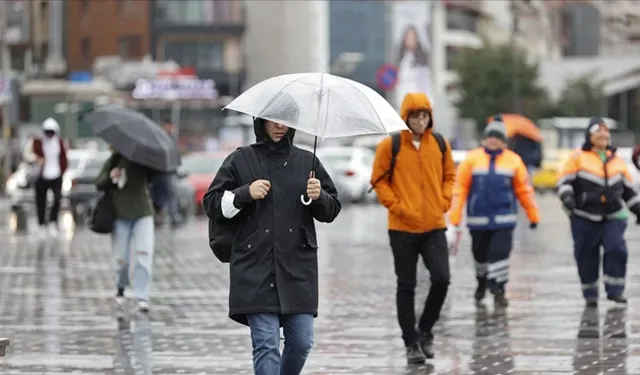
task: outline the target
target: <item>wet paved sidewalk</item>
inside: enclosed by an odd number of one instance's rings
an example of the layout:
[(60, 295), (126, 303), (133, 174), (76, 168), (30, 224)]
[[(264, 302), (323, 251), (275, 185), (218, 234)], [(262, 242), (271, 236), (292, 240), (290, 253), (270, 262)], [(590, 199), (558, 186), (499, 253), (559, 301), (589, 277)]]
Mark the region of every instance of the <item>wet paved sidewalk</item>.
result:
[[(316, 324), (316, 342), (304, 374), (541, 374), (640, 374), (639, 322), (640, 237), (637, 227), (632, 225), (628, 233), (630, 254), (628, 295), (631, 303), (628, 311), (609, 308), (604, 302), (598, 311), (583, 311), (566, 219), (554, 199), (546, 196), (540, 202), (544, 221), (536, 233), (524, 229), (514, 250), (509, 295), (511, 304), (505, 315), (494, 311), (489, 299), (484, 310), (476, 308), (472, 300), (475, 279), (467, 241), (452, 266), (453, 280), (451, 292), (436, 334), (437, 358), (427, 366), (407, 367), (395, 315), (395, 280), (387, 241), (385, 211), (376, 206), (346, 208), (336, 223), (320, 228), (321, 307)], [(108, 238), (79, 230), (73, 240), (41, 245), (24, 238), (9, 238), (0, 245), (0, 337), (10, 337), (11, 344), (4, 359), (0, 359), (0, 375), (47, 374), (190, 374), (252, 374), (249, 330), (227, 319), (227, 269), (216, 261), (206, 244), (206, 222), (201, 221), (176, 231), (159, 229), (152, 298), (152, 310), (148, 318), (133, 312), (120, 322), (114, 318), (109, 299), (114, 294), (112, 262)], [(421, 273), (419, 297), (422, 301), (428, 284), (426, 272)]]

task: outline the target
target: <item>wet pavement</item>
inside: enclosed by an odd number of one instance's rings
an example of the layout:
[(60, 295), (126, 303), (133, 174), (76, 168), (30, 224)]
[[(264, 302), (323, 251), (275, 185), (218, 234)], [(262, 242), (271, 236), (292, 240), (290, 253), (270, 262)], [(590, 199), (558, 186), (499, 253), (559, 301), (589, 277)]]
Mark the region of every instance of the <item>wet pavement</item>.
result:
[[(599, 309), (584, 311), (577, 274), (572, 257), (568, 223), (556, 200), (548, 195), (539, 200), (544, 220), (536, 233), (525, 229), (518, 233), (512, 259), (511, 280), (508, 293), (511, 303), (506, 312), (494, 311), (491, 299), (486, 301), (486, 308), (477, 308), (472, 300), (475, 281), (467, 237), (452, 265), (453, 285), (436, 332), (436, 359), (424, 366), (407, 367), (395, 313), (395, 280), (387, 238), (385, 210), (374, 205), (346, 207), (336, 223), (319, 226), (321, 286), (320, 316), (316, 321), (315, 346), (305, 369), (304, 374), (544, 374), (640, 374), (640, 330), (639, 289), (635, 287), (640, 279), (639, 232), (633, 225), (628, 232), (630, 255), (628, 287), (629, 310), (610, 308), (604, 300)], [(115, 319), (109, 299), (115, 293), (109, 239), (78, 228), (72, 239), (40, 244), (26, 237), (8, 236), (0, 246), (0, 336), (12, 339), (5, 358), (0, 360), (1, 375), (48, 374), (156, 374), (252, 374), (249, 330), (227, 319), (228, 270), (214, 258), (207, 246), (207, 222), (198, 220), (179, 230), (158, 229), (151, 311), (148, 318), (133, 311), (122, 320)], [(423, 299), (428, 285), (428, 274), (421, 268), (418, 298)]]

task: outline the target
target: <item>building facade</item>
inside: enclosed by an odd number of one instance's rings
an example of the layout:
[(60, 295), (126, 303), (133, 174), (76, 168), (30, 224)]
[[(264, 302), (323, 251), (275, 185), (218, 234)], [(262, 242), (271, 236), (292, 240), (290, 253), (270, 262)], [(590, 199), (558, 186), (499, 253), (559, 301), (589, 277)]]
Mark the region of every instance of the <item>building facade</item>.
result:
[(246, 45), (248, 76), (247, 87), (271, 77), (288, 73), (314, 72), (327, 71), (330, 63), (329, 52), (329, 0), (307, 1), (274, 0), (246, 1), (248, 27), (246, 37)]
[(329, 1), (329, 50), (330, 60), (332, 64), (340, 58), (341, 54), (350, 53), (363, 53), (363, 59), (348, 77), (377, 90), (376, 72), (380, 66), (387, 62), (385, 46), (388, 30), (388, 23), (385, 3), (380, 1), (371, 2), (369, 1), (348, 0), (344, 1)]
[(213, 79), (220, 94), (224, 96), (237, 96), (241, 91), (246, 76), (244, 46), (244, 36), (246, 28), (246, 19), (243, 1), (225, 0), (151, 0), (150, 51), (153, 58), (160, 61), (173, 60), (181, 66), (194, 69), (198, 77), (204, 79)]
[(149, 0), (102, 0), (98, 1), (84, 0), (66, 1), (65, 15), (66, 35), (66, 57), (69, 72), (84, 71), (91, 71), (96, 58), (103, 56), (119, 56), (124, 60), (138, 60), (149, 53), (150, 41), (150, 33)]

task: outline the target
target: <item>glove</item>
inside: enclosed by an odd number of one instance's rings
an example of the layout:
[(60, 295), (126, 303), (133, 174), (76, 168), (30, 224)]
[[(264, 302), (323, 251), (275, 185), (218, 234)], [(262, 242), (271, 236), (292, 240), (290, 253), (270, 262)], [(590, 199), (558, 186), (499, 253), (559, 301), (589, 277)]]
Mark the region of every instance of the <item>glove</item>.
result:
[(529, 228), (533, 230), (537, 229), (538, 223), (530, 223)]
[(570, 211), (571, 213), (576, 207), (576, 203), (574, 197), (569, 195), (563, 199), (562, 198), (562, 203), (566, 209)]

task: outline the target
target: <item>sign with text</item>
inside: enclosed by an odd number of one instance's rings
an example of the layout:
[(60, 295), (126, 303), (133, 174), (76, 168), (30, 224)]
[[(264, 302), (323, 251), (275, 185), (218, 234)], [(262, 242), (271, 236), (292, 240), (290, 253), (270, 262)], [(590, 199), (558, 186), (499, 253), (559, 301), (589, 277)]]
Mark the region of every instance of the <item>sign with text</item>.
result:
[(193, 99), (208, 99), (213, 100), (218, 98), (219, 94), (212, 79), (205, 80), (196, 78), (159, 78), (157, 79), (137, 79), (132, 95), (133, 99), (163, 99), (170, 100)]

